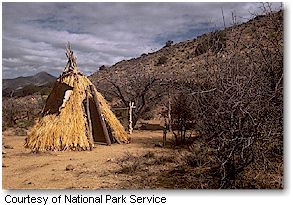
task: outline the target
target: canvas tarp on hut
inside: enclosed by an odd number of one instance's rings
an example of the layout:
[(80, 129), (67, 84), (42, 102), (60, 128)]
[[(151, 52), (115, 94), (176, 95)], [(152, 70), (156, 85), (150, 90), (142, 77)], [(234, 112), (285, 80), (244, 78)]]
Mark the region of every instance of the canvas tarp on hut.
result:
[(87, 77), (77, 69), (76, 60), (70, 48), (67, 51), (68, 62), (64, 71), (57, 80), (50, 94), (47, 99), (46, 104), (42, 113), (42, 117), (32, 129), (26, 139), (25, 146), (35, 151), (54, 150), (90, 150), (94, 146), (94, 142), (98, 142), (110, 144), (114, 142), (123, 143), (128, 143), (129, 139), (123, 127), (112, 111), (104, 98), (96, 89)]

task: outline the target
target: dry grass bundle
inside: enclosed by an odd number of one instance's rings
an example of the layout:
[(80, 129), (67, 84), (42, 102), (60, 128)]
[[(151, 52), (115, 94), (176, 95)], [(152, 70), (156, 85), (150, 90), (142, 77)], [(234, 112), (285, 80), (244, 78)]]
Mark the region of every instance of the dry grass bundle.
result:
[[(35, 151), (56, 150), (89, 150), (90, 148), (89, 138), (88, 134), (87, 117), (85, 112), (83, 103), (87, 96), (87, 91), (92, 84), (88, 78), (79, 72), (70, 72), (70, 73), (62, 75), (58, 78), (50, 95), (47, 100), (43, 113), (44, 117), (33, 127), (26, 140), (25, 146)], [(102, 95), (94, 89), (98, 98), (101, 110), (106, 122), (107, 122), (115, 139), (119, 142), (129, 143), (127, 134)], [(60, 108), (63, 102), (63, 97), (66, 90), (72, 90), (72, 93), (66, 103), (64, 108)], [(89, 93), (89, 98), (93, 97), (93, 93)]]

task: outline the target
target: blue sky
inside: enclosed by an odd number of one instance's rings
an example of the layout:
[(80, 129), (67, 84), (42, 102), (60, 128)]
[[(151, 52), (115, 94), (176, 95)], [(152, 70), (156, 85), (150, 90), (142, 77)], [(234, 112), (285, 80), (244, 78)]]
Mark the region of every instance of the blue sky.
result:
[[(2, 56), (2, 78), (9, 78), (32, 75), (42, 71), (58, 76), (63, 70), (66, 63), (65, 44), (70, 41), (73, 49), (77, 56), (77, 62), (81, 71), (88, 75), (94, 72), (102, 65), (111, 65), (121, 60), (140, 56), (143, 53), (147, 53), (160, 49), (168, 39), (177, 42), (195, 38), (199, 35), (223, 26), (221, 7), (223, 9), (226, 25), (231, 25), (231, 12), (236, 13), (238, 23), (249, 20), (255, 14), (261, 14), (260, 3), (194, 3), (189, 3), (2, 3)], [(274, 3), (273, 8), (280, 7), (280, 3)]]

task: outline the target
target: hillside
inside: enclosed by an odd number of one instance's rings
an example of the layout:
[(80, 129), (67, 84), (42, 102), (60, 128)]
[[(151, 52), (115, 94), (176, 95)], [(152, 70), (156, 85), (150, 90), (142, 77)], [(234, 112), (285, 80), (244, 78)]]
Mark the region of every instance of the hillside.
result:
[[(186, 79), (186, 76), (191, 77), (190, 73), (194, 74), (199, 72), (199, 68), (204, 64), (208, 56), (210, 61), (214, 60), (216, 58), (227, 58), (234, 53), (239, 52), (250, 52), (254, 48), (250, 47), (257, 41), (265, 41), (264, 42), (270, 39), (261, 38), (257, 38), (256, 33), (261, 33), (268, 38), (270, 23), (273, 20), (276, 24), (283, 23), (283, 12), (279, 10), (279, 12), (265, 16), (258, 16), (246, 23), (228, 28), (224, 30), (214, 32), (205, 34), (194, 39), (174, 44), (175, 45), (166, 46), (159, 50), (153, 53), (143, 54), (139, 57), (128, 60), (124, 60), (116, 63), (116, 64), (102, 70), (98, 70), (89, 77), (100, 87), (103, 87), (107, 79), (113, 80), (117, 79), (119, 81), (124, 82), (124, 79), (130, 78), (133, 75), (151, 75), (156, 76), (162, 79), (174, 78), (175, 79)], [(237, 47), (234, 46), (237, 40)], [(278, 36), (280, 41), (282, 36)]]
[[(2, 82), (2, 90), (3, 96), (9, 96), (12, 91), (14, 92), (14, 95), (23, 95), (21, 94), (28, 95), (22, 91), (26, 90), (32, 90), (37, 91), (45, 87), (50, 87), (52, 83), (56, 82), (56, 77), (49, 74), (45, 72), (41, 72), (31, 76), (23, 77), (19, 77), (12, 79), (3, 79)], [(31, 94), (33, 93), (29, 93), (27, 94)]]
[(225, 67), (220, 65), (234, 62), (231, 60), (237, 60), (244, 67), (248, 65), (248, 58), (251, 61), (261, 62), (259, 56), (263, 57), (273, 50), (279, 55), (283, 55), (283, 11), (279, 12), (258, 16), (240, 25), (236, 25), (223, 30), (205, 34), (194, 39), (174, 44), (174, 45), (169, 44), (154, 53), (142, 54), (140, 57), (121, 61), (110, 67), (99, 70), (90, 76), (91, 80), (95, 83), (97, 87), (115, 107), (127, 107), (130, 100), (134, 101), (138, 108), (135, 113), (137, 118), (142, 115), (150, 117), (158, 116), (162, 111), (161, 107), (167, 107), (167, 97), (171, 87), (173, 95), (175, 93), (174, 88), (184, 87), (192, 92), (208, 89), (206, 83), (211, 73), (220, 72)]

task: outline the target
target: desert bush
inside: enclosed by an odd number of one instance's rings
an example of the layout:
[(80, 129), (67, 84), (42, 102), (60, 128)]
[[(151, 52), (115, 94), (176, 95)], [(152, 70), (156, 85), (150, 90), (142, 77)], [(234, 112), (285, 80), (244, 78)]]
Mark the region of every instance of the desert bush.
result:
[(157, 66), (162, 65), (166, 63), (168, 59), (166, 56), (161, 56), (160, 58), (159, 56), (157, 63), (156, 64)]
[(163, 165), (167, 163), (175, 163), (176, 161), (175, 157), (173, 156), (169, 156), (161, 155), (163, 156), (158, 155), (151, 151), (150, 151), (138, 156), (133, 156), (135, 155), (129, 153), (125, 153), (125, 155), (116, 162), (119, 166), (119, 168), (116, 173), (132, 175), (139, 173), (137, 172), (143, 172), (147, 171), (150, 166), (154, 166)]
[(29, 95), (31, 96), (21, 97), (3, 98), (2, 105), (2, 123), (3, 121), (2, 128), (11, 127), (28, 128), (34, 124), (35, 120), (40, 114), (43, 107), (45, 103), (45, 99), (42, 96), (38, 95)]
[(38, 91), (40, 92), (38, 92), (41, 96), (48, 97), (52, 90), (52, 86), (46, 87), (48, 86), (45, 86), (41, 88), (42, 89)]
[(117, 173), (124, 174), (133, 174), (140, 169), (141, 165), (141, 161), (140, 161), (139, 157), (133, 155), (129, 153), (125, 153), (125, 155), (117, 161), (117, 163), (120, 167)]
[(165, 44), (164, 48), (165, 47), (170, 47), (174, 42), (172, 40), (168, 40)]
[(16, 130), (15, 128), (14, 134), (18, 136), (26, 136), (27, 135), (27, 131), (25, 129), (21, 128), (17, 128)]
[(193, 103), (192, 98), (192, 96), (191, 96), (182, 90), (178, 95), (173, 97), (173, 102), (171, 108), (171, 112), (172, 120), (171, 124), (173, 131), (173, 135), (175, 139), (174, 144), (177, 145), (181, 145), (186, 143), (190, 133), (189, 131), (193, 129), (194, 120), (194, 116), (191, 111), (191, 103)]
[(154, 158), (155, 157), (155, 153), (150, 151), (147, 152), (147, 153), (142, 156), (145, 158)]
[(107, 66), (103, 65), (102, 64), (99, 68), (100, 71), (108, 69), (107, 68)]
[(194, 57), (201, 55), (210, 51), (215, 54), (225, 49), (227, 44), (227, 37), (226, 30), (221, 30), (223, 31), (217, 31), (206, 34), (198, 38), (198, 40), (199, 42), (194, 51)]
[(39, 86), (34, 85), (30, 84), (31, 85), (24, 86), (22, 89), (22, 94), (21, 92), (20, 96), (24, 96), (31, 95), (39, 91), (40, 90)]

